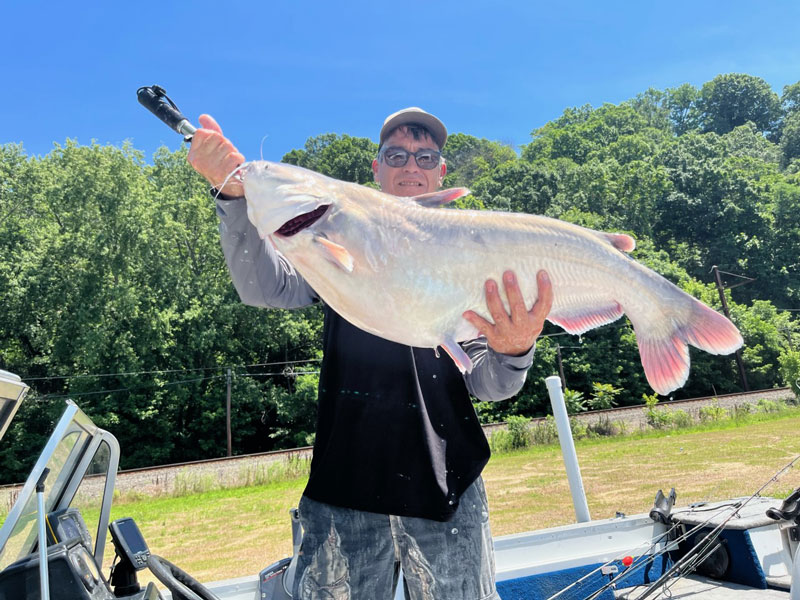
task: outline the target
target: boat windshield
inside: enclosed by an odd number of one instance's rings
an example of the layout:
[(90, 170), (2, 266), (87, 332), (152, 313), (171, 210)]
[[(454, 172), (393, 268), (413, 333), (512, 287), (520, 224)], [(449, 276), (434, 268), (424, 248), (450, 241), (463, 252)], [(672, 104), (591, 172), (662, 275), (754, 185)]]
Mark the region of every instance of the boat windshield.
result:
[[(111, 435), (96, 427), (92, 421), (72, 401), (67, 401), (67, 407), (30, 474), (0, 531), (0, 570), (17, 560), (35, 551), (37, 540), (37, 502), (35, 486), (45, 468), (51, 470), (45, 482), (44, 503), (46, 513), (70, 505), (80, 487), (82, 496), (86, 495), (88, 484), (92, 479), (100, 480), (99, 493), (89, 495), (101, 499), (85, 517), (100, 519), (96, 533), (104, 520), (102, 514), (109, 482), (112, 489), (117, 467), (118, 447), (115, 439), (111, 444), (105, 437)], [(113, 466), (113, 477), (108, 477)], [(92, 532), (91, 521), (86, 520)], [(99, 541), (97, 532), (94, 539)]]

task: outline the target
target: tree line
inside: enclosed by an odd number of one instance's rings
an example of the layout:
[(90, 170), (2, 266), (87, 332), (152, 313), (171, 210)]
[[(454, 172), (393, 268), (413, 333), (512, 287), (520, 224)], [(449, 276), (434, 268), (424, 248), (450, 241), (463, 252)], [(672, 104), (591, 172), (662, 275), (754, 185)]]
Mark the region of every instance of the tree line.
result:
[[(158, 151), (149, 163), (133, 146), (78, 145), (68, 140), (45, 157), (29, 157), (20, 145), (0, 145), (0, 367), (22, 375), (33, 390), (0, 446), (3, 482), (20, 480), (70, 396), (102, 427), (112, 431), (124, 446), (123, 468), (225, 455), (225, 377), (231, 368), (233, 449), (237, 454), (309, 444), (313, 438), (321, 330), (319, 306), (297, 311), (265, 310), (243, 306), (231, 285), (220, 248), (214, 207), (207, 185), (185, 162), (186, 149)], [(702, 86), (646, 91), (623, 104), (567, 108), (560, 117), (531, 132), (531, 142), (519, 150), (460, 132), (450, 136), (444, 151), (448, 166), (445, 186), (466, 185), (474, 194), (458, 201), (460, 207), (543, 214), (600, 230), (628, 232), (637, 239), (636, 258), (713, 307), (722, 308), (711, 270), (716, 264), (731, 287), (726, 293), (733, 319), (745, 338), (742, 358), (751, 389), (798, 384), (800, 364), (800, 82), (785, 87), (779, 96), (760, 78), (744, 74), (720, 75)], [(600, 383), (620, 390), (615, 401), (622, 405), (641, 403), (650, 390), (644, 378), (632, 329), (625, 319), (577, 338), (549, 325), (539, 342), (526, 387), (512, 401), (476, 405), (484, 420), (499, 420), (511, 415), (536, 416), (548, 412), (543, 378), (556, 372), (559, 352), (568, 389), (590, 396)], [(370, 139), (323, 133), (282, 159), (345, 180), (373, 186), (370, 164), (378, 148)], [(692, 352), (692, 369), (688, 384), (673, 394), (679, 398), (739, 391), (742, 385), (733, 359)]]

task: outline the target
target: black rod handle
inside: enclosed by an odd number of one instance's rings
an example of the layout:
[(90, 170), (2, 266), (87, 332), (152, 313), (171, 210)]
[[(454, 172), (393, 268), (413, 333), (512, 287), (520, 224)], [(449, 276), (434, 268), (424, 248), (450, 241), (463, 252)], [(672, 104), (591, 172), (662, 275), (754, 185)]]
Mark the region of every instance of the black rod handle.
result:
[(165, 91), (159, 86), (145, 86), (138, 89), (137, 94), (138, 101), (158, 118), (176, 132), (185, 136), (188, 141), (195, 132), (196, 129), (168, 98)]

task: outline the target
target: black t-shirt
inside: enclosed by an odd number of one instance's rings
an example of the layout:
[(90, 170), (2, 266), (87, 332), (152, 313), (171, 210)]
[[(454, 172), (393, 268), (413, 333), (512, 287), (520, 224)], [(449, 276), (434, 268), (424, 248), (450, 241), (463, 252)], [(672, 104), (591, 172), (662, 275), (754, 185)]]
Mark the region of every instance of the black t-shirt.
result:
[(432, 349), (411, 348), (379, 338), (356, 328), (325, 306), (324, 355), (320, 378), (317, 430), (309, 481), (304, 493), (312, 499), (334, 505), (372, 512), (447, 521), (455, 513), (461, 495), (479, 475), (489, 458), (489, 447), (474, 410), (462, 376), (446, 353), (439, 358)]

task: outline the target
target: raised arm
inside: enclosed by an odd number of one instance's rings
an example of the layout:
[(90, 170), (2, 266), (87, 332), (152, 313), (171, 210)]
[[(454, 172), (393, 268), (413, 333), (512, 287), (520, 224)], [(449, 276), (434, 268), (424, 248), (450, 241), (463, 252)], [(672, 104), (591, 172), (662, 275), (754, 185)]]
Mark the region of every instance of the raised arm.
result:
[(222, 248), (233, 283), (242, 301), (248, 305), (278, 308), (295, 308), (308, 305), (318, 300), (318, 296), (268, 240), (262, 240), (254, 226), (249, 222), (243, 186), (238, 181), (231, 179), (221, 187), (227, 176), (243, 163), (245, 158), (223, 134), (221, 128), (210, 115), (201, 115), (199, 121), (202, 126), (194, 135), (187, 159), (193, 168), (206, 178), (217, 191), (217, 213), (220, 219), (220, 232)]

